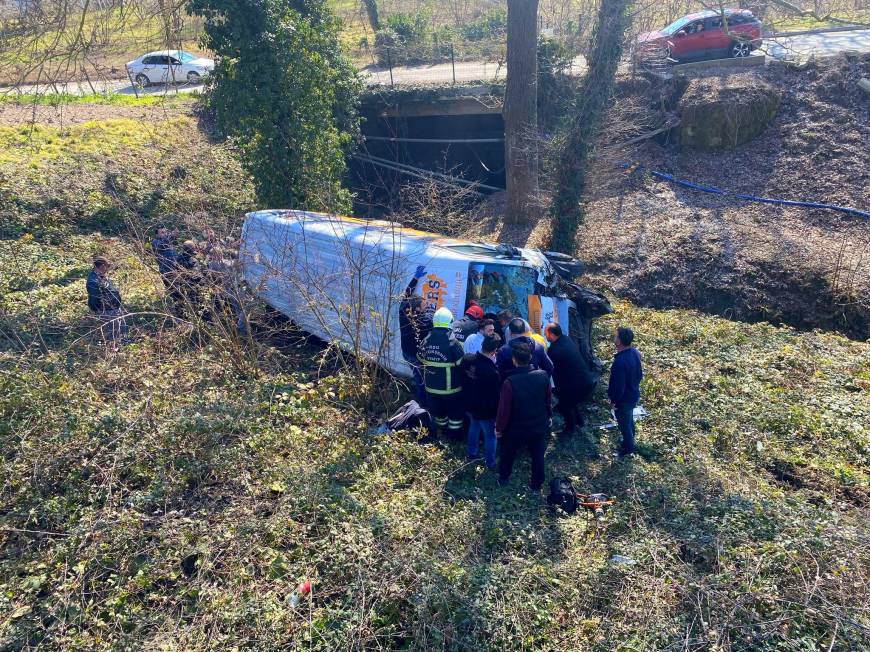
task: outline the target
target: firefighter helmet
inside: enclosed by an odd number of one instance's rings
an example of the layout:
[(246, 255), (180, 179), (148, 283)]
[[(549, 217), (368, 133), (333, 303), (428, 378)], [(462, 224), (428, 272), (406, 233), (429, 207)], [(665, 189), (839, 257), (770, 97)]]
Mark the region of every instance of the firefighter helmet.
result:
[(450, 328), (454, 319), (452, 313), (447, 307), (442, 307), (435, 311), (433, 318), (433, 327), (438, 328)]

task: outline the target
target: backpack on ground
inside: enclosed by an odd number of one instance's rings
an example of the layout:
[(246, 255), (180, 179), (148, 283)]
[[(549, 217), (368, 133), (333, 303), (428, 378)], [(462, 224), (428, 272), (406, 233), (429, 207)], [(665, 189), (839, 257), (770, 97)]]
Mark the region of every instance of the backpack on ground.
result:
[(549, 504), (562, 510), (567, 514), (572, 514), (576, 512), (578, 505), (578, 495), (569, 478), (564, 477), (552, 479), (550, 483), (550, 492), (547, 500)]
[(398, 409), (387, 421), (385, 425), (389, 431), (408, 430), (414, 430), (422, 427), (431, 433), (431, 417), (428, 411), (423, 408), (415, 401), (411, 400)]

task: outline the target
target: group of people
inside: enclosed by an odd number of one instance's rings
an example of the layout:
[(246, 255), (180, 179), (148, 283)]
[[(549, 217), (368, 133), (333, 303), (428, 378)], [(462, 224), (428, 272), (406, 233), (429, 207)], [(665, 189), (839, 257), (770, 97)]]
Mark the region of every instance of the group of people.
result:
[[(238, 276), (235, 272), (236, 249), (234, 244), (218, 238), (212, 229), (205, 229), (202, 241), (186, 240), (177, 248), (172, 239), (172, 234), (165, 226), (158, 226), (151, 242), (151, 249), (174, 314), (179, 317), (198, 316), (209, 322), (217, 310), (233, 315), (238, 331), (244, 332), (246, 322), (239, 297)], [(126, 318), (128, 313), (123, 303), (120, 292), (109, 276), (112, 263), (104, 256), (96, 256), (86, 282), (89, 309), (100, 319), (105, 339), (126, 341), (128, 333)]]
[[(439, 433), (452, 440), (461, 440), (465, 431), (468, 459), (478, 459), (482, 440), (484, 465), (497, 470), (500, 484), (509, 481), (517, 454), (527, 449), (532, 461), (531, 490), (538, 491), (544, 482), (544, 458), (553, 417), (553, 394), (556, 400), (555, 409), (562, 417), (561, 439), (568, 437), (583, 426), (583, 405), (590, 400), (598, 381), (575, 343), (556, 322), (545, 325), (543, 337), (532, 331), (526, 321), (505, 311), (488, 318), (478, 304), (470, 303), (461, 319), (454, 321), (451, 311), (442, 306), (432, 313), (424, 308), (422, 298), (415, 293), (417, 281), (425, 274), (420, 266), (400, 303), (400, 327), (403, 356), (413, 371), (417, 401), (428, 410)], [(608, 394), (622, 437), (620, 458), (634, 453), (634, 410), (639, 400), (639, 387), (642, 375), (640, 353), (632, 346), (634, 335), (630, 328), (619, 328), (613, 340), (617, 351), (611, 370)]]

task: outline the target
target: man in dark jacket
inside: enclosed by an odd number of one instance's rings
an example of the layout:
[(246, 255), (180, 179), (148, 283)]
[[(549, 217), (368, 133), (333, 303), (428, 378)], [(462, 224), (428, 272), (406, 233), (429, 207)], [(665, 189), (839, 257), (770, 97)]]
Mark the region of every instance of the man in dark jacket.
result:
[(452, 326), (453, 318), (449, 309), (442, 307), (435, 311), (433, 318), (433, 328), (421, 344), (418, 356), (423, 368), (423, 376), (427, 399), (427, 407), (440, 431), (452, 439), (460, 439), (464, 418), (464, 409), (459, 365), (464, 354), (462, 346), (453, 335)]
[(632, 345), (634, 334), (630, 328), (619, 328), (614, 337), (614, 344), (617, 352), (611, 367), (608, 394), (622, 437), (622, 444), (618, 456), (623, 457), (633, 454), (635, 438), (634, 409), (639, 401), (640, 393), (640, 383), (643, 377), (640, 353)]
[(179, 257), (172, 243), (170, 231), (162, 225), (156, 228), (155, 236), (151, 243), (152, 251), (155, 257), (164, 287), (174, 304), (175, 312), (180, 314), (184, 313), (184, 298), (178, 273), (178, 261)]
[(204, 305), (202, 294), (203, 267), (197, 256), (197, 247), (195, 241), (188, 240), (183, 243), (176, 260), (176, 267), (172, 275), (172, 285), (183, 299), (183, 309), (185, 313), (202, 314)]
[(538, 492), (544, 481), (544, 458), (552, 413), (549, 375), (541, 369), (534, 370), (529, 366), (532, 356), (530, 347), (524, 342), (513, 347), (513, 363), (516, 370), (502, 383), (496, 422), (496, 435), (499, 440), (500, 457), (499, 468), (499, 483), (503, 484), (507, 482), (511, 474), (515, 457), (520, 448), (527, 447), (532, 460), (531, 490)]
[(161, 276), (165, 276), (174, 271), (178, 256), (171, 241), (171, 235), (168, 229), (160, 225), (156, 230), (155, 236), (151, 243), (152, 248)]
[[(109, 260), (102, 256), (96, 256), (93, 260), (93, 267), (86, 280), (86, 288), (88, 299), (88, 306), (100, 319), (103, 323), (101, 328), (104, 338), (114, 340), (119, 337), (126, 338), (128, 329), (124, 316), (127, 312), (124, 310), (120, 292), (108, 276), (110, 265)], [(109, 338), (105, 338), (108, 331)]]
[(414, 276), (406, 287), (399, 305), (399, 321), (401, 348), (403, 357), (410, 367), (412, 372), (415, 388), (415, 396), (419, 405), (426, 408), (427, 398), (424, 386), (421, 366), (417, 356), (421, 344), (432, 329), (431, 315), (424, 310), (422, 298), (416, 291), (419, 281), (425, 274), (425, 267), (421, 265), (416, 267)]
[(549, 375), (553, 374), (553, 365), (544, 347), (536, 342), (528, 335), (526, 322), (521, 318), (513, 318), (508, 324), (508, 333), (509, 341), (501, 347), (497, 355), (497, 365), (503, 378), (512, 373), (514, 367), (512, 346), (521, 343), (527, 345), (531, 353), (531, 363), (535, 369), (541, 369)]
[(496, 464), (495, 418), (498, 410), (501, 381), (495, 362), (496, 354), (502, 338), (494, 334), (484, 338), (480, 351), (465, 355), (462, 362), (463, 374), (463, 396), (466, 412), (469, 418), (469, 425), (467, 441), (468, 447), (467, 451), (469, 460), (477, 459), (480, 437), (484, 442), (484, 458), (487, 468), (494, 468)]
[(460, 343), (464, 343), (466, 338), (478, 332), (479, 328), (479, 322), (484, 316), (483, 310), (475, 303), (471, 303), (467, 308), (463, 317), (459, 320), (454, 322), (453, 326), (454, 336)]
[(577, 426), (583, 427), (583, 418), (580, 409), (581, 405), (589, 400), (596, 384), (595, 378), (574, 341), (564, 334), (560, 326), (554, 322), (545, 326), (545, 335), (550, 344), (547, 354), (554, 366), (553, 380), (558, 401), (556, 408), (562, 416), (564, 423), (560, 436), (569, 436), (574, 433)]

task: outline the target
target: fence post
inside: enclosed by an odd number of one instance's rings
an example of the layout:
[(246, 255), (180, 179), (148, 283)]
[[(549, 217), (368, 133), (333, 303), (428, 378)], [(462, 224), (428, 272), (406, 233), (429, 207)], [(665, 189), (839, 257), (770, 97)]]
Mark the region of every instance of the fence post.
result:
[(454, 44), (451, 40), (450, 47), (450, 52), (452, 71), (453, 84), (455, 85), (456, 83), (455, 60), (454, 49)]
[(387, 58), (390, 77), (390, 85), (392, 89), (394, 87), (393, 74), (392, 65), (391, 52), (392, 48), (388, 46), (386, 50), (387, 54)]

